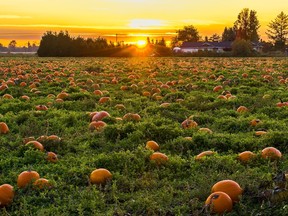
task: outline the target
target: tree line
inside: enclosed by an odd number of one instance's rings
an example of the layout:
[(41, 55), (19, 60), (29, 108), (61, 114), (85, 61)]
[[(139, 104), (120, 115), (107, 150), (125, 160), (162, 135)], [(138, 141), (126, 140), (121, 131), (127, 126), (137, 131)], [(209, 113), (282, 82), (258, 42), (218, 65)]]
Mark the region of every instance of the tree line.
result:
[(30, 52), (34, 52), (36, 53), (38, 49), (38, 46), (34, 43), (31, 44), (28, 40), (27, 46), (23, 46), (19, 47), (18, 48), (16, 40), (12, 40), (8, 45), (7, 47), (3, 46), (4, 45), (0, 43), (0, 52), (10, 53), (11, 52), (23, 52), (21, 53)]
[[(266, 34), (269, 40), (268, 42), (261, 40), (259, 33), (260, 23), (257, 16), (257, 12), (254, 10), (250, 10), (247, 8), (245, 8), (238, 14), (237, 19), (232, 27), (225, 27), (221, 37), (219, 34), (214, 34), (209, 38), (205, 37), (204, 41), (218, 42), (223, 41), (233, 41), (236, 45), (239, 44), (242, 49), (242, 46), (246, 46), (249, 48), (251, 42), (256, 43), (261, 42), (263, 47), (263, 51), (273, 51), (277, 50), (281, 51), (285, 51), (285, 47), (287, 50), (288, 30), (288, 16), (283, 12), (277, 15), (277, 17), (268, 24), (268, 28)], [(198, 31), (193, 25), (188, 25), (183, 28), (178, 30), (176, 37), (173, 38), (172, 42), (172, 46), (178, 46), (185, 42), (194, 42), (203, 41), (203, 40)]]
[(50, 31), (47, 31), (42, 37), (39, 48), (37, 52), (38, 56), (43, 57), (48, 57), (52, 56), (59, 57), (118, 57), (148, 56), (156, 55), (159, 56), (166, 56), (171, 55), (171, 50), (166, 47), (166, 43), (164, 39), (159, 41), (147, 40), (147, 45), (144, 49), (140, 49), (135, 45), (130, 45), (119, 42), (115, 45), (112, 41), (108, 42), (105, 38), (99, 37), (94, 39), (90, 38), (85, 39), (79, 36), (75, 38), (71, 37), (67, 31), (60, 31), (59, 33)]

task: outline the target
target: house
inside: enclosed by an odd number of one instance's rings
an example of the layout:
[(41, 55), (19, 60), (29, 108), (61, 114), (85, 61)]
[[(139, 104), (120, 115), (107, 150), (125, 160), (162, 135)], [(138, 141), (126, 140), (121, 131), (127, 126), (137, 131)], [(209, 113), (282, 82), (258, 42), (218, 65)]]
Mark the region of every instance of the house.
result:
[[(233, 41), (213, 42), (209, 42), (205, 41), (207, 42), (182, 42), (184, 43), (180, 46), (182, 47), (176, 47), (172, 50), (175, 52), (191, 53), (195, 53), (199, 51), (213, 51), (219, 53), (223, 53), (228, 51), (232, 51), (232, 45)], [(251, 43), (252, 46), (254, 51), (260, 52), (262, 49), (262, 45), (259, 43)]]

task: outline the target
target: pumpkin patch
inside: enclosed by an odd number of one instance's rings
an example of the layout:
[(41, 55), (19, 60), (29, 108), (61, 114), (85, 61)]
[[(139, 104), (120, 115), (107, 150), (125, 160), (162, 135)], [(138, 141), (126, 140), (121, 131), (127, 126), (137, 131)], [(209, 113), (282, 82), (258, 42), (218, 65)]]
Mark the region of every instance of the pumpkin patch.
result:
[(175, 215), (206, 215), (213, 214), (238, 215), (261, 214), (268, 215), (272, 212), (276, 215), (287, 215), (285, 189), (288, 180), (277, 172), (287, 173), (287, 100), (287, 59), (277, 58), (159, 58), (155, 57), (143, 58), (72, 58), (2, 57), (0, 61), (0, 184), (0, 212), (9, 215)]

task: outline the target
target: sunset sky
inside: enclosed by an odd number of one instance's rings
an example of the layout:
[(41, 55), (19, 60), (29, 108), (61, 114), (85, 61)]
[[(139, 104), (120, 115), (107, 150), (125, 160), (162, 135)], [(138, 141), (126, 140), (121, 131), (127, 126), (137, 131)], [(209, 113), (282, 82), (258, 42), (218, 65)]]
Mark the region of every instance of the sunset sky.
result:
[[(109, 35), (131, 32), (135, 34), (139, 33), (144, 34), (161, 30), (162, 34), (170, 35), (185, 25), (194, 25), (199, 31), (201, 36), (211, 36), (214, 32), (221, 35), (225, 26), (231, 27), (236, 19), (239, 12), (244, 8), (248, 8), (252, 10), (256, 10), (261, 24), (260, 33), (262, 38), (266, 40), (265, 31), (268, 23), (272, 20), (282, 11), (287, 14), (288, 12), (288, 5), (287, 0), (215, 0), (149, 0), (24, 0), (0, 0), (0, 43), (7, 45), (10, 41), (14, 39), (20, 44), (28, 41), (33, 42), (39, 42), (43, 33), (49, 30), (57, 31), (62, 30), (67, 30), (71, 33), (77, 35), (93, 37)], [(128, 28), (128, 32), (123, 30)]]

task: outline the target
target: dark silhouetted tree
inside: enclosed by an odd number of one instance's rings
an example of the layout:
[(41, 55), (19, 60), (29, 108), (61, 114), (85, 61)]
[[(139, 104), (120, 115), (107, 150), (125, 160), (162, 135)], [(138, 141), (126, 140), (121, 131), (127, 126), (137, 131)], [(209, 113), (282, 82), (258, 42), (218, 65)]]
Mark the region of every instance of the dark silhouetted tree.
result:
[(215, 42), (219, 42), (221, 39), (221, 37), (217, 34), (213, 34), (209, 39), (209, 41)]
[(271, 42), (272, 42), (277, 50), (284, 50), (286, 41), (287, 41), (288, 37), (288, 15), (287, 15), (282, 11), (275, 19), (268, 24), (268, 29), (266, 33)]
[(8, 48), (10, 51), (15, 51), (16, 49), (17, 42), (14, 40), (13, 40), (9, 43)]
[(189, 26), (184, 26), (184, 28), (183, 29), (179, 29), (176, 33), (177, 33), (177, 36), (172, 39), (172, 44), (174, 47), (177, 43), (182, 42), (198, 42), (200, 39), (201, 38), (197, 29), (192, 25), (187, 25)]
[(231, 27), (227, 28), (228, 27), (225, 27), (223, 32), (222, 35), (222, 41), (234, 41), (236, 38), (236, 34), (235, 30)]
[(250, 11), (248, 8), (244, 8), (238, 15), (237, 19), (234, 23), (234, 29), (236, 32), (236, 39), (241, 39), (257, 42), (259, 39), (258, 29), (260, 28), (260, 25), (256, 14), (257, 12), (253, 10)]

